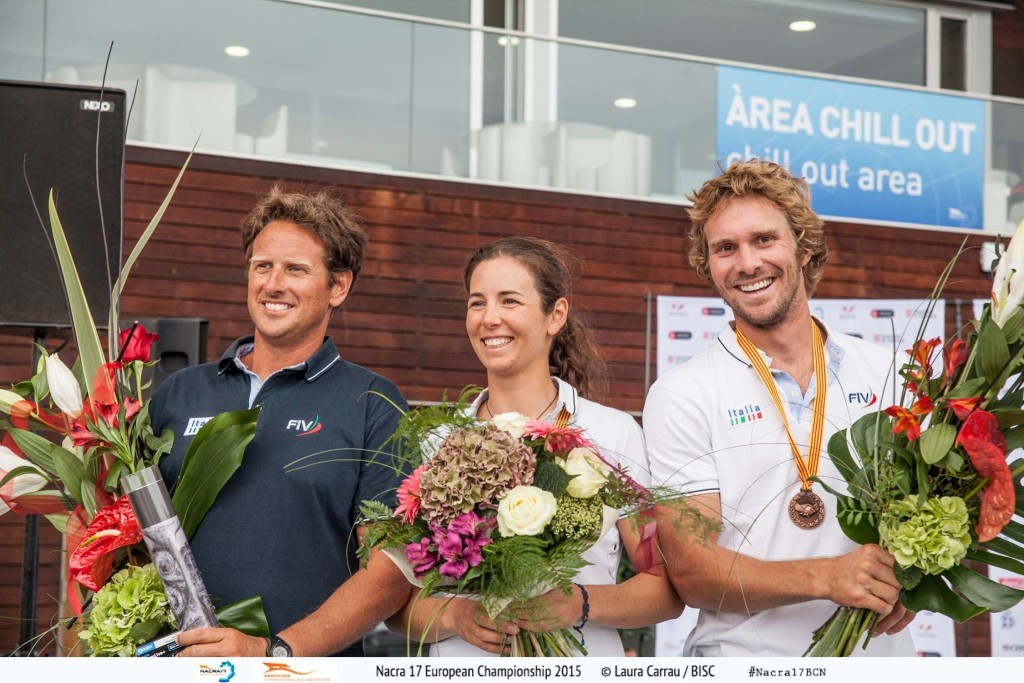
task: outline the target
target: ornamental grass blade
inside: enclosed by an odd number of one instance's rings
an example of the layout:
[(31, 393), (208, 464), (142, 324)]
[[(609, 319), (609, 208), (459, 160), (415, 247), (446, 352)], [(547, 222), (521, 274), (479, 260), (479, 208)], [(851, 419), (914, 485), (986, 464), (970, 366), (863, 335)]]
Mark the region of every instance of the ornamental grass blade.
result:
[(55, 249), (69, 304), (75, 336), (85, 376), (90, 378), (95, 376), (100, 367), (105, 363), (104, 356), (95, 323), (90, 310), (89, 305), (57, 212), (52, 188), (49, 195), (48, 206), (51, 231), (53, 235)]
[(958, 565), (943, 573), (951, 583), (964, 597), (978, 605), (983, 606), (994, 612), (999, 612), (1014, 606), (1024, 598), (1024, 590), (1019, 590), (992, 580), (962, 565)]
[[(120, 296), (131, 270), (154, 232), (168, 207), (198, 144), (198, 138), (162, 202), (126, 260), (112, 289), (108, 335), (108, 346), (112, 354), (118, 348), (117, 344), (120, 324), (119, 307)], [(95, 376), (93, 371), (88, 377)]]
[(249, 410), (224, 413), (210, 420), (195, 437), (186, 454), (172, 500), (187, 538), (191, 538), (221, 490), (241, 464), (245, 450), (255, 433), (259, 407)]

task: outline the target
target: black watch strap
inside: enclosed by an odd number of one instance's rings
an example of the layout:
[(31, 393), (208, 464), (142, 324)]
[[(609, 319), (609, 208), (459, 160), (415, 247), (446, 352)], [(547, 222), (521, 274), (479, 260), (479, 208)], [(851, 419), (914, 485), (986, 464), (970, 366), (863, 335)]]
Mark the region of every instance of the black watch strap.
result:
[(289, 657), (293, 656), (292, 650), (288, 643), (277, 635), (272, 635), (267, 638), (267, 645), (266, 656), (278, 658)]

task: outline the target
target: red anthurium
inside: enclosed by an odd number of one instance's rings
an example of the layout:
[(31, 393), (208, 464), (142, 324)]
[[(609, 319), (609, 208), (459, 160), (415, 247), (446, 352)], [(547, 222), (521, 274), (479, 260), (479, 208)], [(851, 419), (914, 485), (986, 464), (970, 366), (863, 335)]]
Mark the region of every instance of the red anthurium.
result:
[(130, 422), (134, 417), (140, 411), (141, 407), (139, 400), (130, 397), (124, 399), (125, 417), (125, 422)]
[[(159, 338), (158, 334), (148, 332), (144, 326), (139, 324), (128, 330), (122, 330), (119, 334), (119, 348), (124, 349), (120, 359), (124, 363), (129, 363), (134, 361), (151, 362), (151, 346)], [(127, 339), (130, 333), (132, 338)]]
[(121, 547), (138, 543), (142, 540), (142, 533), (127, 497), (123, 496), (114, 503), (99, 510), (84, 532), (85, 538), (72, 550), (69, 560), (69, 578), (96, 592), (107, 581), (112, 573), (114, 551)]
[(963, 420), (967, 419), (970, 414), (975, 410), (982, 400), (980, 396), (965, 398), (951, 398), (945, 399), (945, 403), (954, 413), (958, 419)]
[(957, 370), (963, 365), (967, 358), (969, 353), (969, 349), (965, 341), (958, 339), (945, 347), (943, 351), (946, 381), (951, 383)]
[(886, 415), (896, 418), (896, 422), (893, 427), (893, 434), (905, 432), (908, 440), (912, 442), (918, 439), (922, 433), (918, 416), (926, 415), (933, 410), (932, 402), (926, 395), (917, 400), (908, 410), (900, 406), (891, 406), (883, 411)]
[(976, 410), (967, 418), (958, 435), (956, 443), (964, 448), (978, 474), (989, 480), (980, 494), (981, 505), (976, 532), (980, 541), (984, 542), (995, 538), (1013, 517), (1015, 504), (1015, 495), (1012, 478), (1006, 458), (1006, 440), (998, 425), (998, 420), (993, 414), (986, 411)]
[(934, 338), (928, 341), (921, 339), (916, 341), (912, 349), (908, 349), (907, 352), (912, 358), (914, 362), (924, 368), (931, 368), (931, 358), (935, 350), (941, 343), (941, 338)]

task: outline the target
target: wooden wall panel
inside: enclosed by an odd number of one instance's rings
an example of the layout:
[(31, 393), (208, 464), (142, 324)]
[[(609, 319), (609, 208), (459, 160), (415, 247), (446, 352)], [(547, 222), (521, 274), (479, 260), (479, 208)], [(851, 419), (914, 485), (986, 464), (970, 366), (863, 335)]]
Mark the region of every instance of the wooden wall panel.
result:
[[(259, 196), (279, 180), (292, 189), (334, 187), (364, 219), (371, 242), (363, 272), (350, 298), (332, 320), (331, 332), (345, 357), (391, 378), (411, 401), (434, 401), (471, 383), (481, 384), (485, 378), (466, 340), (463, 319), (462, 266), (472, 249), (495, 236), (518, 233), (536, 235), (566, 243), (582, 258), (584, 275), (576, 290), (577, 306), (586, 310), (597, 331), (614, 377), (607, 403), (634, 413), (642, 409), (644, 395), (646, 295), (712, 295), (687, 263), (685, 233), (689, 226), (682, 206), (427, 179), (390, 176), (198, 155), (187, 171), (172, 204), (130, 280), (122, 303), (125, 317), (201, 317), (209, 320), (208, 358), (216, 359), (235, 337), (252, 332), (245, 304), (244, 266), (237, 226)], [(827, 227), (833, 258), (816, 295), (824, 297), (900, 298), (926, 296), (938, 274), (964, 238), (961, 234), (834, 222)], [(125, 253), (132, 247), (160, 203), (186, 156), (181, 153), (132, 147), (128, 151), (125, 187)], [(22, 519), (10, 515), (0, 520), (0, 652), (13, 648), (17, 630), (10, 620), (18, 608)], [(25, 376), (31, 363), (30, 331), (0, 328), (0, 387)], [(968, 300), (988, 294), (989, 282), (972, 255), (957, 266), (946, 294), (948, 300)], [(56, 588), (52, 573), (44, 573), (48, 583), (40, 587), (41, 618), (48, 622)], [(50, 534), (42, 555), (53, 560), (56, 536)], [(972, 235), (968, 241), (975, 246), (986, 238)]]

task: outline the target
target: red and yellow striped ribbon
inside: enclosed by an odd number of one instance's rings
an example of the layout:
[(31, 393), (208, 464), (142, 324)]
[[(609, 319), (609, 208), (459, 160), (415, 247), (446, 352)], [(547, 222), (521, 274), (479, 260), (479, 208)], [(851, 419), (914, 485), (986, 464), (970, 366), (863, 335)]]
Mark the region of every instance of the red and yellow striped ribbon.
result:
[(737, 341), (774, 401), (788, 437), (802, 484), (802, 490), (809, 491), (812, 485), (810, 479), (816, 475), (819, 467), (826, 409), (827, 379), (823, 336), (817, 324), (812, 319), (812, 350), (816, 391), (814, 401), (809, 449), (806, 460), (802, 457), (790, 430), (780, 394), (770, 371), (757, 347), (736, 328)]

